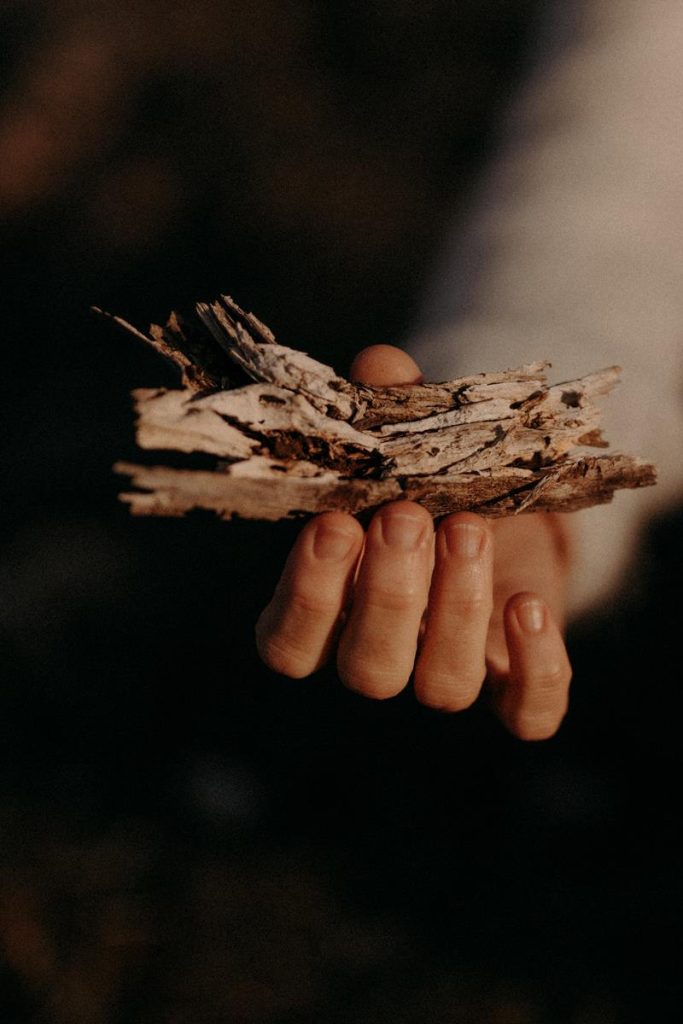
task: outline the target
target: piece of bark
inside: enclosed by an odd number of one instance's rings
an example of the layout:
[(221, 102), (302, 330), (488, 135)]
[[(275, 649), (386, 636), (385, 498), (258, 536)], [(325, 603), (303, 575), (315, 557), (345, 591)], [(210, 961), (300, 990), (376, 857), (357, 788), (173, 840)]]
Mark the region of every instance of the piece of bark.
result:
[(112, 319), (152, 346), (180, 372), (182, 389), (140, 389), (135, 392), (138, 443), (143, 449), (197, 453), (216, 458), (213, 470), (117, 463), (116, 472), (130, 476), (135, 489), (121, 495), (135, 514), (182, 515), (195, 509), (212, 510), (219, 515), (274, 520), (332, 510), (361, 513), (400, 497), (418, 501), (436, 516), (467, 509), (492, 517), (536, 510), (569, 511), (610, 500), (616, 488), (647, 486), (655, 482), (655, 467), (630, 455), (588, 455), (586, 447), (604, 447), (598, 401), (617, 384), (619, 369), (612, 367), (570, 382), (549, 386), (544, 373), (549, 364), (538, 363), (494, 374), (481, 374), (436, 384), (377, 387), (352, 383), (302, 352), (278, 344), (268, 328), (225, 296), (212, 304), (198, 304), (196, 320), (183, 320), (174, 313), (165, 328), (152, 327), (148, 337), (119, 318)]

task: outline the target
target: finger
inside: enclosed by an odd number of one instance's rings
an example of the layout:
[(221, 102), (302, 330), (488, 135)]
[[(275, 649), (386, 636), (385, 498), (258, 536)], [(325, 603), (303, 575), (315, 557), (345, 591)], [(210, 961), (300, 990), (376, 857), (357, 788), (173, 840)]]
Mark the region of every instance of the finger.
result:
[(337, 624), (351, 584), (356, 563), (363, 544), (363, 529), (351, 515), (339, 512), (329, 512), (316, 517), (305, 526), (294, 545), (272, 599), (258, 620), (256, 627), (257, 649), (264, 662), (275, 671), (293, 678), (305, 677), (321, 666), (328, 656)]
[(430, 593), (425, 633), (415, 671), (414, 687), (417, 698), (426, 705), (448, 711), (457, 711), (468, 707), (478, 696), (486, 674), (485, 650), (488, 627), (493, 605), (492, 594), (493, 543), (489, 528), (481, 517), (468, 513), (458, 513), (450, 516), (441, 523), (436, 536), (436, 558)]
[(340, 638), (337, 663), (340, 677), (348, 687), (370, 697), (381, 699), (393, 696), (405, 687), (413, 669), (421, 617), (427, 602), (433, 535), (432, 518), (425, 509), (413, 502), (399, 501), (386, 506), (375, 515), (368, 530), (364, 553), (355, 587), (349, 618)]
[(420, 368), (409, 355), (395, 346), (381, 344), (367, 347), (357, 354), (350, 368), (350, 378), (355, 381), (378, 386), (392, 386), (406, 384), (419, 384), (423, 379)]
[(571, 667), (561, 633), (547, 605), (538, 595), (526, 592), (515, 595), (506, 605), (504, 619), (510, 662), (509, 679), (496, 686), (494, 701), (498, 714), (513, 734), (524, 740), (540, 740), (548, 738), (556, 732), (567, 710), (569, 688), (571, 677)]
[(491, 619), (487, 644), (487, 660), (490, 674), (497, 680), (508, 676), (510, 665), (505, 631), (504, 612), (508, 601), (516, 594), (526, 591), (541, 595), (548, 605), (555, 620), (560, 625), (564, 624), (568, 570), (568, 562), (564, 522), (560, 516), (546, 513), (535, 513), (496, 520), (492, 525), (494, 541), (494, 609)]

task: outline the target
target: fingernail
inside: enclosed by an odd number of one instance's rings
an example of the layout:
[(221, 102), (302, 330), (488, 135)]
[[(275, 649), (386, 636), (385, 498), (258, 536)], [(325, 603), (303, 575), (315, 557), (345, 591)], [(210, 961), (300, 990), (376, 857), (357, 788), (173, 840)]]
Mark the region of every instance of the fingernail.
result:
[(449, 554), (465, 559), (471, 559), (477, 557), (482, 550), (485, 534), (482, 528), (472, 523), (456, 523), (449, 524), (446, 528), (446, 543)]
[(421, 519), (400, 513), (392, 513), (379, 516), (382, 539), (388, 546), (407, 551), (417, 548), (426, 535), (427, 524)]
[(313, 541), (313, 553), (318, 559), (333, 561), (340, 561), (349, 555), (355, 543), (355, 538), (345, 531), (337, 529), (330, 525), (323, 523), (316, 528)]
[(545, 625), (545, 609), (542, 602), (535, 599), (531, 599), (526, 601), (517, 607), (516, 612), (517, 619), (521, 628), (524, 632), (532, 634), (541, 632)]

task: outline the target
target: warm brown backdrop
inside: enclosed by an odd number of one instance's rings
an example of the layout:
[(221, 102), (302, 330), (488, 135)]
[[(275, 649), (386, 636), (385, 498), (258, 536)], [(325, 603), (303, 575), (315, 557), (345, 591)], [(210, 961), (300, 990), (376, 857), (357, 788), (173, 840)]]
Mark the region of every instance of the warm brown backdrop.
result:
[(209, 522), (132, 522), (117, 502), (111, 462), (134, 454), (128, 389), (169, 380), (152, 355), (94, 322), (86, 311), (93, 302), (143, 322), (226, 289), (263, 317), (283, 339), (343, 368), (360, 344), (399, 339), (408, 331), (444, 231), (467, 207), (472, 186), (493, 151), (496, 124), (528, 60), (541, 0), (377, 0), (371, 3), (258, 0), (249, 4), (155, 0), (10, 0), (0, 8), (0, 211), (3, 221), (0, 659), (2, 683), (0, 807), (0, 1005), (3, 1024), (407, 1022), (418, 1024), (604, 1024), (674, 1019), (680, 1002), (676, 951), (680, 946), (680, 858), (671, 811), (679, 763), (670, 603), (680, 571), (680, 532), (663, 525), (653, 535), (649, 585), (604, 621), (584, 624), (571, 643), (578, 670), (572, 715), (557, 742), (526, 748), (506, 737), (481, 707), (454, 720), (420, 709), (408, 695), (378, 707), (340, 690), (331, 671), (305, 683), (283, 682), (258, 667), (250, 627), (271, 586), (295, 528)]

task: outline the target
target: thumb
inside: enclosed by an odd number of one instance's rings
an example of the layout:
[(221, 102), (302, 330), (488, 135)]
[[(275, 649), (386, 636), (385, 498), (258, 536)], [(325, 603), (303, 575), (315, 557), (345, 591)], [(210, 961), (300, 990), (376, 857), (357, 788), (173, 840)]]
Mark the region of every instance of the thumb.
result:
[(353, 360), (350, 370), (350, 379), (355, 382), (378, 386), (390, 386), (422, 383), (423, 376), (416, 362), (406, 353), (395, 346), (384, 344), (376, 344), (368, 347), (360, 351)]

